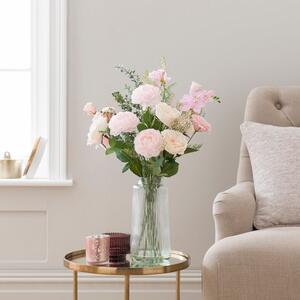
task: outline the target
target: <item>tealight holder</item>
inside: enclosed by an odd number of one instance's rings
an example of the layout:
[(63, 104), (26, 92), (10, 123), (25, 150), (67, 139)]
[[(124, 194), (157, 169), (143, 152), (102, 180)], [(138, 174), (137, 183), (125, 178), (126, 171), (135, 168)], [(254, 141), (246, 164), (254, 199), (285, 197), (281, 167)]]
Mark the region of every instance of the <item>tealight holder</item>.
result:
[(130, 252), (130, 235), (125, 233), (122, 233), (112, 232), (110, 233), (105, 233), (106, 236), (107, 234), (110, 238), (109, 257), (109, 264), (118, 266), (119, 265), (128, 265), (128, 260), (127, 262), (126, 257)]
[(86, 247), (86, 259), (88, 264), (99, 265), (104, 265), (108, 263), (110, 254), (109, 255), (110, 247), (110, 236), (107, 234), (101, 234), (99, 235), (95, 235), (87, 236), (85, 241)]

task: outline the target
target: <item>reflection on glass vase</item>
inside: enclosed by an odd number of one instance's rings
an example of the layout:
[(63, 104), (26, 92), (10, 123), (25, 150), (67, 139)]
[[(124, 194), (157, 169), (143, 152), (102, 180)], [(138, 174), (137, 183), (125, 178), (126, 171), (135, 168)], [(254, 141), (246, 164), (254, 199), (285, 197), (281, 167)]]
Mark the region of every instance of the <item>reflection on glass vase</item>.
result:
[(156, 177), (153, 176), (145, 178), (141, 178), (137, 184), (133, 186), (132, 215), (131, 246), (131, 261), (134, 266), (149, 266), (158, 264), (170, 257), (170, 234), (169, 217), (168, 194), (167, 188), (161, 184), (161, 177)]

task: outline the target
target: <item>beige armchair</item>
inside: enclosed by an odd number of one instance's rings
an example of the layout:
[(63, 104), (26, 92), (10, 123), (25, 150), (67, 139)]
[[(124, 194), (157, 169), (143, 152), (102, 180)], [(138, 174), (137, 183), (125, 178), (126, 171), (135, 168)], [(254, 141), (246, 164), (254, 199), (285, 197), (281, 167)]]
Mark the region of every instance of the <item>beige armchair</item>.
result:
[[(242, 142), (239, 167), (236, 185), (224, 192), (218, 194), (213, 204), (213, 213), (215, 222), (216, 240), (215, 244), (209, 249), (204, 258), (202, 271), (203, 287), (203, 300), (300, 300), (300, 227), (276, 227), (259, 230), (253, 230), (253, 220), (256, 208), (255, 196), (250, 159), (245, 146)], [(300, 87), (289, 87), (275, 88), (261, 87), (252, 91), (248, 97), (245, 115), (245, 120), (281, 126), (300, 126)]]

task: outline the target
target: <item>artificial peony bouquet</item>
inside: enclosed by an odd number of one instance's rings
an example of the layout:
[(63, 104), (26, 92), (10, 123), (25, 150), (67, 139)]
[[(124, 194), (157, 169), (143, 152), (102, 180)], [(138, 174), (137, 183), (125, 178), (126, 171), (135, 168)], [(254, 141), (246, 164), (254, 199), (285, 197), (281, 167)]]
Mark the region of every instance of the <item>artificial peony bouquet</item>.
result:
[(106, 154), (115, 153), (116, 157), (124, 164), (122, 172), (130, 170), (136, 175), (142, 178), (156, 178), (169, 177), (177, 174), (179, 165), (176, 159), (189, 153), (198, 151), (202, 145), (191, 143), (195, 133), (202, 133), (210, 131), (211, 126), (204, 117), (206, 105), (212, 102), (219, 102), (219, 99), (212, 90), (205, 90), (197, 82), (192, 82), (188, 93), (181, 98), (174, 105), (174, 95), (171, 90), (173, 84), (166, 71), (165, 65), (163, 62), (161, 68), (147, 73), (141, 77), (134, 71), (121, 66), (116, 67), (129, 78), (131, 85), (125, 85), (125, 94), (118, 91), (112, 94), (121, 111), (117, 111), (114, 107), (106, 107), (98, 111), (96, 107), (90, 102), (85, 105), (84, 110), (92, 119), (92, 123), (89, 129), (87, 145), (103, 146), (106, 150)]

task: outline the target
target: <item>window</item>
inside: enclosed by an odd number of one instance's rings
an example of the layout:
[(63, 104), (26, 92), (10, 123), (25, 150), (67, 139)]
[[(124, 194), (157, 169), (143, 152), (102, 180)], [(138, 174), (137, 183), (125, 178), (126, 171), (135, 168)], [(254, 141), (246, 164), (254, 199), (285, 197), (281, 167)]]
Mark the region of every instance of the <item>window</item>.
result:
[(64, 180), (66, 176), (65, 164), (66, 160), (65, 156), (66, 112), (66, 58), (66, 0), (0, 0), (0, 156), (6, 151), (11, 152), (12, 156), (26, 160), (29, 155), (35, 139), (39, 136), (45, 137), (47, 141), (47, 147), (36, 177), (57, 180)]

